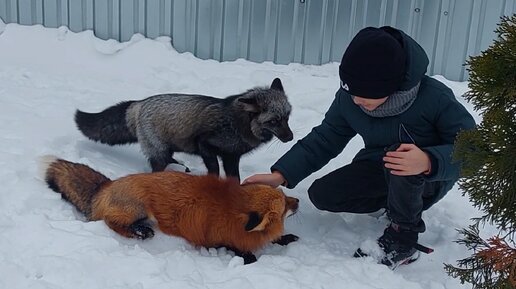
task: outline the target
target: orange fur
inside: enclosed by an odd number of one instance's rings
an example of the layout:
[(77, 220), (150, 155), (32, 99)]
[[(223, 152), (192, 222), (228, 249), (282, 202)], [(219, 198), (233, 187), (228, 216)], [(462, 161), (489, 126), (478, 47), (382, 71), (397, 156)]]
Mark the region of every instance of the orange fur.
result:
[[(298, 200), (284, 195), (281, 190), (262, 185), (252, 185), (240, 186), (236, 179), (220, 179), (215, 176), (197, 176), (176, 172), (162, 172), (134, 174), (112, 181), (86, 166), (58, 159), (50, 164), (46, 172), (46, 180), (50, 187), (61, 194), (84, 212), (90, 209), (89, 220), (104, 220), (111, 229), (126, 237), (137, 237), (131, 229), (133, 224), (146, 220), (145, 224), (155, 221), (162, 232), (172, 235), (182, 237), (194, 245), (208, 247), (226, 246), (245, 252), (253, 252), (270, 242), (277, 240), (282, 236), (284, 229), (284, 219), (288, 210), (295, 212), (298, 206)], [(249, 214), (253, 213), (260, 218), (253, 223)], [(69, 198), (71, 196), (79, 196), (85, 192), (92, 198), (82, 197)], [(92, 179), (103, 180), (99, 183), (89, 181)], [(91, 202), (85, 201), (91, 198)]]

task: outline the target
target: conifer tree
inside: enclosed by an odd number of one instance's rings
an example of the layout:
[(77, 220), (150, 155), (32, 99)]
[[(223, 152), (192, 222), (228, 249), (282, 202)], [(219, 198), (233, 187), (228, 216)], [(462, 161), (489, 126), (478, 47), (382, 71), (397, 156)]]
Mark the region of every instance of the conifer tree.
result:
[[(497, 38), (492, 45), (478, 56), (472, 57), (467, 61), (469, 76), (469, 91), (464, 95), (482, 115), (482, 122), (478, 125), (476, 130), (461, 132), (457, 138), (454, 156), (462, 162), (462, 177), (459, 184), (464, 193), (468, 195), (474, 206), (480, 209), (483, 213), (469, 228), (460, 230), (462, 237), (458, 242), (473, 251), (471, 256), (458, 261), (458, 267), (446, 263), (445, 269), (452, 277), (460, 278), (461, 283), (470, 282), (474, 289), (503, 289), (516, 288), (516, 246), (515, 242), (516, 226), (516, 13), (510, 17), (503, 16), (496, 31)], [(499, 230), (499, 234), (485, 240), (480, 237), (479, 225), (487, 222), (494, 225)]]

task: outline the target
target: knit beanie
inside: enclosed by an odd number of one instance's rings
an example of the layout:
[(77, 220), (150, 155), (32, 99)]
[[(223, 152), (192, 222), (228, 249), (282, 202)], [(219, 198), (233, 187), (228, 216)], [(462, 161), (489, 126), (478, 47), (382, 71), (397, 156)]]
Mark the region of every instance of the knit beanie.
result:
[(365, 98), (376, 99), (386, 97), (398, 90), (404, 78), (405, 70), (406, 54), (402, 46), (401, 36), (394, 34), (400, 32), (390, 27), (375, 28), (373, 27), (368, 27), (363, 29), (354, 37), (344, 53), (339, 69), (339, 73), (342, 87), (351, 95)]

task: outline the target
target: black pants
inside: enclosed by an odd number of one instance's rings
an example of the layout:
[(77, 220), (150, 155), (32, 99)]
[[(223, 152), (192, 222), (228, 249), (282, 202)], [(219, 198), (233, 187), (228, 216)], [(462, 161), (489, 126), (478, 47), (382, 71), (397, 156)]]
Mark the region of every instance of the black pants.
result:
[(426, 229), (421, 217), (422, 211), (427, 209), (433, 202), (440, 189), (441, 182), (426, 182), (422, 175), (410, 176), (396, 176), (389, 173), (382, 162), (361, 161), (352, 163), (334, 171), (314, 182), (308, 190), (309, 196), (314, 205), (319, 209), (334, 212), (369, 213), (374, 212), (382, 208), (386, 208), (391, 219), (394, 223), (413, 231), (422, 232)]

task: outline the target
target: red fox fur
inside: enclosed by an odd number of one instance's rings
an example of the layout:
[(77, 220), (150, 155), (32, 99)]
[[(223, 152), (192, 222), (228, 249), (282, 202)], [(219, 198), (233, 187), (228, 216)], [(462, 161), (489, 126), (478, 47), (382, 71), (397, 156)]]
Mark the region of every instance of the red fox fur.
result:
[[(74, 205), (90, 220), (104, 220), (109, 227), (123, 236), (143, 239), (154, 236), (153, 226), (156, 222), (160, 230), (167, 234), (182, 237), (194, 245), (208, 247), (227, 247), (237, 253), (250, 254), (265, 245), (270, 242), (281, 240), (284, 229), (284, 220), (288, 213), (295, 213), (298, 207), (298, 200), (284, 195), (281, 190), (262, 185), (250, 185), (240, 186), (236, 179), (221, 179), (215, 176), (196, 176), (178, 172), (161, 172), (133, 174), (113, 181), (87, 166), (55, 158), (47, 161), (45, 169), (45, 180), (48, 186)], [(292, 239), (288, 242), (297, 240), (296, 236), (290, 235)]]

